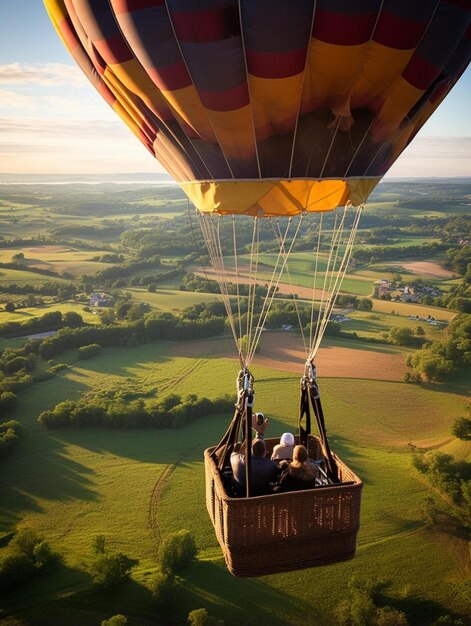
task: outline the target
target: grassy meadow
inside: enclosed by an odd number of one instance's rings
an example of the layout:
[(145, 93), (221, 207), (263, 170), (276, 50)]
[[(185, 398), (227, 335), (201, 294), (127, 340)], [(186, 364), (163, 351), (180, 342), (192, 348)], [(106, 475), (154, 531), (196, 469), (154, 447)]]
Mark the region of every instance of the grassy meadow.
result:
[[(457, 311), (438, 307), (373, 299), (371, 311), (353, 310), (341, 328), (360, 337), (326, 337), (319, 354), (320, 385), (331, 447), (364, 480), (361, 523), (356, 558), (345, 563), (255, 579), (236, 579), (228, 573), (205, 507), (203, 450), (221, 439), (232, 415), (202, 416), (179, 429), (64, 428), (49, 430), (37, 423), (37, 414), (67, 399), (78, 399), (83, 394), (130, 390), (149, 398), (193, 394), (213, 399), (228, 394), (235, 399), (235, 380), (239, 369), (230, 335), (186, 342), (160, 341), (137, 347), (103, 348), (97, 356), (82, 361), (74, 349), (56, 357), (68, 367), (18, 393), (18, 406), (5, 417), (20, 421), (26, 433), (12, 452), (0, 460), (0, 558), (9, 553), (8, 540), (17, 530), (28, 527), (42, 534), (63, 559), (56, 569), (28, 581), (25, 586), (0, 598), (0, 626), (95, 626), (118, 612), (127, 616), (129, 626), (181, 626), (191, 610), (203, 607), (227, 626), (336, 626), (334, 609), (347, 595), (351, 578), (388, 580), (384, 603), (405, 612), (411, 626), (430, 626), (443, 614), (469, 621), (471, 568), (468, 545), (462, 536), (427, 526), (423, 514), (423, 499), (442, 496), (411, 465), (414, 447), (450, 453), (459, 461), (471, 462), (469, 442), (456, 439), (450, 432), (455, 419), (466, 414), (470, 368), (461, 370), (449, 384), (403, 384), (404, 360), (414, 349), (376, 342), (393, 328), (425, 329), (425, 340), (438, 341)], [(180, 291), (184, 270), (201, 274), (183, 193), (175, 186), (50, 184), (39, 186), (9, 185), (0, 190), (0, 263), (7, 263), (21, 251), (25, 256), (16, 269), (0, 268), (0, 309), (9, 301), (17, 307), (14, 311), (0, 310), (0, 322), (25, 321), (52, 311), (80, 313), (85, 324), (102, 323), (97, 310), (84, 311), (85, 295), (96, 290), (112, 294), (119, 303), (147, 304), (153, 313), (176, 313), (198, 304), (222, 299), (218, 294)], [(416, 234), (403, 228), (392, 244), (394, 248), (441, 242), (439, 230), (424, 235), (429, 220), (463, 215), (470, 195), (469, 184), (444, 189), (433, 184), (385, 183), (378, 187), (364, 213), (366, 234), (378, 220), (388, 226), (415, 220)], [(278, 330), (262, 334), (261, 349), (252, 368), (256, 381), (256, 409), (270, 416), (270, 435), (296, 430), (303, 349), (298, 333)], [(349, 267), (341, 292), (371, 298), (376, 280), (404, 271), (404, 279), (421, 278), (447, 292), (462, 280), (442, 267), (446, 255), (443, 249), (429, 258), (390, 258)], [(180, 529), (189, 529), (197, 539), (198, 559), (177, 575), (177, 596), (171, 611), (156, 610), (149, 588), (158, 567), (158, 550), (163, 537)], [(98, 591), (87, 572), (95, 536), (105, 534), (108, 547), (140, 560), (129, 581), (114, 591)], [(307, 303), (313, 268), (312, 255), (294, 251), (282, 280), (281, 300), (290, 301), (290, 281), (301, 302)], [(114, 265), (91, 259), (107, 253), (123, 254), (124, 261), (114, 267), (132, 269), (102, 283), (98, 275)], [(259, 280), (270, 281), (277, 254), (260, 254)], [(42, 293), (40, 288), (51, 281), (76, 285), (72, 295)], [(141, 246), (161, 258), (153, 265), (139, 265)], [(25, 338), (0, 338), (0, 349), (21, 347)], [(416, 315), (444, 322), (439, 327), (407, 318)], [(241, 253), (239, 274), (247, 273), (249, 256)], [(54, 277), (32, 272), (30, 267), (54, 271)], [(22, 286), (31, 284), (30, 301)], [(320, 255), (320, 270), (325, 269), (325, 256)], [(171, 248), (174, 237), (181, 249)]]
[[(402, 383), (332, 378), (320, 381), (333, 448), (364, 480), (362, 520), (356, 559), (343, 564), (251, 580), (234, 579), (227, 572), (205, 508), (202, 451), (217, 441), (224, 431), (230, 416), (204, 417), (178, 430), (110, 430), (99, 428), (46, 430), (34, 421), (39, 411), (90, 390), (109, 390), (132, 385), (147, 393), (202, 393), (211, 398), (232, 393), (237, 367), (236, 361), (211, 357), (203, 340), (190, 346), (199, 356), (177, 356), (185, 351), (177, 344), (165, 341), (133, 349), (108, 349), (90, 361), (77, 361), (73, 352), (66, 357), (71, 366), (56, 378), (36, 385), (22, 397), (15, 415), (27, 429), (27, 437), (13, 454), (4, 460), (0, 489), (1, 506), (0, 528), (5, 532), (27, 526), (45, 535), (53, 548), (64, 556), (64, 564), (55, 572), (29, 583), (27, 601), (22, 592), (9, 595), (0, 614), (0, 624), (7, 624), (10, 615), (24, 624), (99, 624), (100, 619), (119, 612), (131, 618), (130, 624), (183, 623), (188, 611), (203, 606), (227, 624), (328, 624), (337, 603), (343, 598), (350, 576), (380, 576), (392, 581), (388, 593), (416, 624), (428, 624), (444, 610), (462, 615), (467, 608), (460, 594), (460, 583), (467, 572), (464, 559), (466, 547), (461, 540), (429, 531), (421, 520), (420, 503), (429, 490), (412, 467), (409, 443), (422, 447), (450, 445), (450, 425), (463, 411), (465, 398), (444, 388), (415, 388)], [(155, 614), (146, 584), (156, 568), (156, 557), (160, 538), (181, 527), (193, 531), (199, 548), (199, 559), (181, 574), (175, 620)], [(298, 394), (298, 376), (279, 370), (256, 368), (257, 408), (270, 415), (272, 435), (295, 429)], [(105, 534), (110, 546), (140, 560), (132, 582), (115, 593), (96, 593), (82, 564), (90, 558), (92, 541), (97, 534)], [(157, 507), (151, 506), (153, 490), (169, 465), (173, 470), (165, 480)], [(442, 581), (437, 594), (436, 581)]]

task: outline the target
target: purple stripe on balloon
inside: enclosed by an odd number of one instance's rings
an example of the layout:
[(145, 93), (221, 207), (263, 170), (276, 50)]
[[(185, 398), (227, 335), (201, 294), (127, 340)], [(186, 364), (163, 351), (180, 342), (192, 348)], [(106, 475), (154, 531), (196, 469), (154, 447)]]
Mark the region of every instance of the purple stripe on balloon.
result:
[(237, 87), (246, 81), (246, 71), (241, 39), (237, 36), (229, 39), (207, 43), (194, 43), (180, 42), (182, 52), (190, 75), (197, 89), (207, 91), (224, 91)]
[(299, 49), (307, 46), (309, 41), (313, 8), (313, 0), (297, 0), (295, 11), (292, 3), (285, 0), (259, 0), (255, 2), (248, 0), (241, 0), (241, 10), (243, 29), (243, 35), (246, 48), (254, 52), (271, 53), (281, 53)]

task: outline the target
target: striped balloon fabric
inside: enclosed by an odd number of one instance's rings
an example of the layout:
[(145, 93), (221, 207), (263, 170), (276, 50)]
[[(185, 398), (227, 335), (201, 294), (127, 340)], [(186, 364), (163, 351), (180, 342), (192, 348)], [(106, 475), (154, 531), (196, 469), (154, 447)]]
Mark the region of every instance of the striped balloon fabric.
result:
[(471, 0), (214, 0), (44, 0), (50, 17), (71, 54), (100, 93), (153, 155), (180, 184), (200, 212), (239, 213), (254, 215), (292, 215), (305, 211), (326, 211), (348, 203), (361, 204), (454, 85), (471, 60)]

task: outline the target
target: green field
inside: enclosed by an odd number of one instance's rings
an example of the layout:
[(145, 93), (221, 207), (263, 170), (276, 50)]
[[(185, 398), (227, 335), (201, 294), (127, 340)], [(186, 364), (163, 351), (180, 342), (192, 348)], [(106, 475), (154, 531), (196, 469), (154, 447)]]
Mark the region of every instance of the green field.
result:
[[(237, 362), (212, 358), (202, 340), (191, 345), (198, 357), (174, 356), (183, 346), (166, 341), (132, 349), (108, 349), (91, 361), (75, 361), (55, 379), (38, 384), (22, 396), (15, 416), (28, 428), (27, 436), (10, 456), (2, 461), (0, 530), (5, 531), (28, 526), (46, 535), (50, 544), (64, 556), (64, 563), (56, 572), (28, 584), (28, 593), (11, 594), (4, 602), (1, 624), (9, 625), (8, 616), (20, 620), (19, 624), (89, 625), (118, 612), (129, 616), (131, 624), (183, 624), (189, 611), (204, 606), (227, 625), (246, 624), (262, 625), (305, 624), (320, 626), (333, 623), (332, 611), (345, 594), (350, 576), (380, 576), (392, 581), (388, 593), (415, 624), (427, 626), (442, 613), (465, 614), (467, 605), (458, 590), (466, 572), (465, 547), (461, 540), (427, 530), (420, 518), (420, 501), (430, 491), (412, 468), (407, 442), (425, 446), (450, 446), (450, 426), (464, 410), (464, 398), (441, 388), (420, 388), (397, 383), (335, 379), (320, 381), (333, 447), (364, 480), (362, 520), (357, 558), (344, 564), (250, 580), (235, 579), (227, 573), (205, 509), (202, 451), (222, 435), (230, 416), (205, 417), (179, 430), (45, 430), (34, 421), (39, 411), (90, 389), (116, 389), (133, 383), (143, 391), (194, 393), (211, 397), (233, 392)], [(193, 531), (200, 551), (198, 561), (181, 573), (174, 621), (154, 611), (146, 585), (156, 566), (157, 543), (154, 537), (149, 508), (154, 486), (166, 467), (176, 465), (161, 494), (156, 516), (161, 537), (181, 527)], [(295, 427), (299, 378), (285, 372), (256, 368), (257, 407), (270, 415), (273, 436)], [(131, 582), (112, 594), (95, 592), (82, 565), (90, 556), (93, 537), (104, 532), (111, 547), (141, 560)], [(462, 458), (470, 450), (456, 445)]]
[(199, 293), (181, 291), (177, 289), (171, 289), (159, 285), (156, 289), (156, 293), (151, 293), (146, 290), (138, 288), (130, 288), (126, 290), (132, 295), (132, 299), (138, 302), (148, 303), (152, 309), (160, 311), (178, 311), (203, 302), (208, 302), (216, 300), (221, 300), (222, 298), (219, 294)]
[(7, 322), (24, 322), (34, 317), (40, 317), (49, 312), (55, 311), (59, 311), (63, 314), (72, 311), (76, 312), (81, 315), (83, 320), (88, 324), (95, 324), (99, 323), (99, 316), (91, 311), (83, 311), (85, 304), (72, 301), (63, 301), (32, 307), (26, 307), (10, 312), (0, 310), (0, 324)]

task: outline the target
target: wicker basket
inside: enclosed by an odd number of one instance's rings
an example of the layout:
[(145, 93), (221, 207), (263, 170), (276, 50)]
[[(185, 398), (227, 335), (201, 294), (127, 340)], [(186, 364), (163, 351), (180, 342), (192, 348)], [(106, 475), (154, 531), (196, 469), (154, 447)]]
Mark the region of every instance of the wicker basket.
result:
[[(207, 508), (229, 571), (236, 576), (258, 576), (323, 565), (351, 559), (355, 555), (356, 541), (359, 524), (362, 482), (336, 455), (342, 485), (321, 487), (315, 489), (247, 498), (234, 498), (227, 495), (221, 476), (211, 455), (214, 448), (209, 448), (204, 452), (206, 479), (206, 498)], [(268, 455), (280, 439), (266, 439)], [(309, 446), (313, 448), (317, 443), (313, 436)]]

